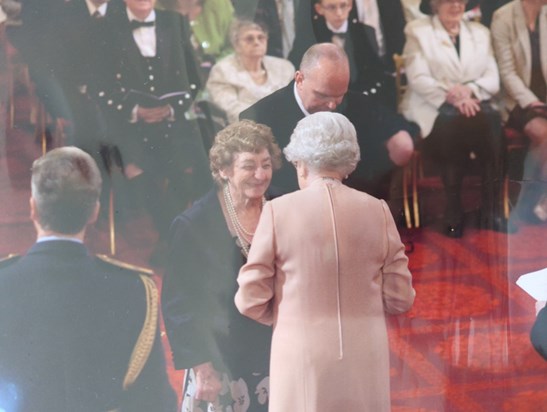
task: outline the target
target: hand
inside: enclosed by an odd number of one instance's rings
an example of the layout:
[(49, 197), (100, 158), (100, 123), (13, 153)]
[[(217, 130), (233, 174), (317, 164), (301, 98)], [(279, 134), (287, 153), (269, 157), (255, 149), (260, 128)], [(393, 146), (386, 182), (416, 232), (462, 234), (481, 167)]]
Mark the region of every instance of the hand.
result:
[(480, 105), (478, 100), (473, 98), (467, 98), (459, 101), (454, 105), (459, 111), (463, 115), (466, 117), (472, 117), (476, 115), (480, 110)]
[(398, 132), (391, 137), (387, 140), (386, 145), (388, 152), (389, 157), (392, 162), (397, 166), (401, 167), (406, 165), (410, 160), (412, 156), (414, 149), (414, 144), (412, 138), (409, 133), (403, 130)]
[(210, 362), (208, 362), (192, 367), (196, 375), (196, 391), (194, 397), (198, 400), (202, 400), (208, 402), (215, 402), (217, 399), (222, 387), (222, 384), (220, 380), (220, 373), (216, 371)]
[(537, 107), (544, 107), (546, 104), (540, 101), (535, 101), (537, 102), (533, 102), (527, 106), (530, 108)]
[(137, 119), (146, 123), (157, 123), (161, 122), (166, 119), (171, 115), (171, 109), (169, 105), (166, 105), (158, 107), (153, 108), (149, 108), (137, 107)]
[(124, 173), (126, 177), (130, 180), (138, 176), (143, 173), (143, 170), (135, 164), (134, 163), (130, 163), (124, 166)]
[(448, 90), (446, 97), (446, 101), (450, 104), (456, 106), (459, 101), (466, 99), (471, 98), (473, 93), (471, 89), (467, 86), (458, 84)]
[(66, 118), (58, 117), (55, 122), (56, 124), (56, 130), (60, 130), (60, 131), (64, 132), (68, 129), (72, 127), (72, 123), (67, 119)]

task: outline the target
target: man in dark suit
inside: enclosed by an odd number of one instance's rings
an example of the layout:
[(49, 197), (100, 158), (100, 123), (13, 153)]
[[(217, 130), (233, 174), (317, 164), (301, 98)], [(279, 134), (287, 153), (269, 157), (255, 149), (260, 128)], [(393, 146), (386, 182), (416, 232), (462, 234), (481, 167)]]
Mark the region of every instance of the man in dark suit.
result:
[[(291, 135), (298, 121), (310, 114), (320, 111), (334, 111), (342, 101), (347, 90), (349, 81), (349, 67), (347, 57), (342, 49), (332, 44), (322, 44), (311, 47), (306, 54), (299, 69), (295, 74), (295, 80), (285, 87), (260, 100), (240, 114), (240, 119), (249, 119), (269, 126), (280, 148), (284, 148), (289, 143)], [(284, 159), (282, 167), (273, 174), (272, 185), (288, 191), (298, 190), (296, 174), (292, 166)]]
[(106, 138), (106, 124), (98, 106), (92, 97), (96, 94), (98, 80), (105, 77), (108, 69), (112, 67), (111, 57), (104, 52), (109, 39), (106, 34), (107, 21), (120, 12), (123, 2), (119, 0), (66, 0), (54, 18), (58, 20), (55, 43), (60, 50), (56, 71), (69, 110), (66, 114), (68, 132), (74, 136), (73, 143), (85, 150), (98, 160), (99, 142)]
[(0, 265), (0, 411), (175, 411), (176, 398), (168, 382), (158, 324), (158, 296), (154, 281), (146, 271), (104, 258), (90, 256), (83, 242), (87, 225), (93, 223), (98, 214), (101, 179), (97, 165), (88, 154), (75, 147), (65, 147), (53, 150), (34, 162), (32, 169), (31, 217), (37, 232), (37, 241), (25, 256), (3, 260)]
[[(364, 23), (369, 28), (367, 32), (369, 45), (375, 49), (378, 55), (387, 65), (392, 65), (392, 55), (396, 53), (401, 54), (405, 41), (404, 28), (406, 23), (402, 6), (400, 0), (347, 0), (351, 10), (348, 21)], [(300, 0), (296, 19), (298, 30), (298, 36), (302, 36), (300, 40), (306, 47), (318, 42), (316, 38), (315, 25), (316, 20), (321, 17), (315, 6), (315, 0)], [(289, 58), (295, 66), (300, 65), (298, 59), (306, 48), (295, 50)]]
[(21, 2), (20, 19), (21, 25), (12, 26), (7, 29), (8, 37), (21, 56), (23, 61), (28, 65), (29, 74), (34, 84), (34, 91), (43, 104), (45, 109), (54, 120), (58, 118), (65, 118), (70, 110), (64, 97), (57, 70), (63, 50), (56, 45), (59, 9), (63, 6), (64, 0), (23, 0)]
[[(320, 111), (333, 111), (337, 109), (341, 113), (346, 115), (356, 128), (363, 159), (348, 182), (352, 187), (370, 191), (368, 182), (375, 180), (378, 176), (388, 172), (393, 165), (400, 166), (407, 162), (413, 151), (412, 139), (406, 131), (399, 128), (400, 122), (391, 122), (389, 117), (382, 113), (360, 93), (347, 92), (350, 79), (349, 61), (343, 49), (332, 43), (321, 43), (313, 46), (305, 53), (299, 69), (295, 75), (295, 80), (285, 87), (262, 99), (240, 114), (241, 119), (250, 119), (270, 126), (280, 147), (284, 148), (288, 143), (291, 135), (298, 121), (308, 115)], [(274, 173), (272, 184), (289, 191), (298, 189), (295, 171), (285, 160), (281, 169)], [(371, 134), (371, 129), (377, 133)]]
[[(114, 64), (104, 84), (95, 97), (114, 121), (110, 126), (113, 131), (109, 133), (120, 152), (123, 171), (137, 195), (142, 193), (144, 205), (151, 215), (162, 239), (167, 233), (171, 220), (194, 199), (206, 191), (211, 183), (204, 149), (196, 122), (185, 117), (200, 86), (199, 71), (190, 40), (189, 24), (185, 18), (177, 13), (154, 9), (155, 0), (125, 0), (126, 7), (110, 25), (108, 51), (113, 57)], [(162, 96), (173, 93), (177, 95), (159, 103), (150, 105), (150, 96)]]
[(289, 58), (294, 64), (298, 64), (306, 50), (315, 43), (332, 42), (344, 48), (349, 59), (350, 65), (350, 90), (362, 93), (369, 98), (391, 110), (396, 112), (396, 92), (392, 54), (388, 56), (380, 54), (375, 28), (361, 22), (355, 17), (351, 18), (353, 9), (351, 0), (312, 0), (314, 8), (314, 14), (312, 23), (313, 33), (311, 37), (302, 31), (298, 32)]

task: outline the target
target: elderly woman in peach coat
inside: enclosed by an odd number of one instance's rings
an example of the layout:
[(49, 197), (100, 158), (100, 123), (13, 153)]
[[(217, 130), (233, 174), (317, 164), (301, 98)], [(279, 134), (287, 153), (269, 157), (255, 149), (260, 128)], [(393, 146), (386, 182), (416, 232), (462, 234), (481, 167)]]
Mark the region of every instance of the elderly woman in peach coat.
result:
[(273, 325), (271, 360), (269, 412), (303, 411), (326, 412), (381, 412), (390, 410), (389, 355), (385, 313), (398, 314), (411, 309), (415, 295), (404, 249), (386, 202), (345, 186), (341, 180), (354, 170), (360, 155), (354, 127), (343, 115), (335, 113), (320, 112), (301, 119), (283, 153), (296, 167), (301, 190), (266, 203), (256, 230), (247, 263), (241, 269), (238, 277), (239, 289), (234, 300), (241, 313), (264, 324)]

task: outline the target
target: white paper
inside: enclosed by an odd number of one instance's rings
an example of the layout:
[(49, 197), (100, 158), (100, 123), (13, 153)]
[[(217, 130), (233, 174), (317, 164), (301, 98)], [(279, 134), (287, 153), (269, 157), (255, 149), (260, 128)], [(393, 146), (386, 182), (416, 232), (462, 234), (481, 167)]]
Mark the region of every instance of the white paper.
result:
[(519, 277), (516, 283), (520, 287), (531, 296), (538, 301), (547, 301), (547, 268), (526, 274)]

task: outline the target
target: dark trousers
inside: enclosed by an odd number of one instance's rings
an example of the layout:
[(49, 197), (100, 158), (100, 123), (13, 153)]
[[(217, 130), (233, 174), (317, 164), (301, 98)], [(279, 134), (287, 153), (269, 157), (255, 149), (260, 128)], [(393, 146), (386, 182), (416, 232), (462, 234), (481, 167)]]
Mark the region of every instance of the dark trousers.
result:
[(466, 174), (466, 167), (471, 151), (475, 154), (481, 170), (482, 182), (482, 201), (481, 206), (482, 216), (498, 216), (501, 211), (501, 191), (504, 173), (504, 160), (505, 146), (501, 130), (501, 118), (499, 112), (492, 108), (488, 102), (481, 102), (481, 111), (473, 117), (468, 118), (462, 115), (452, 106), (445, 103), (440, 109), (431, 133), (421, 144), (424, 154), (438, 164), (441, 171), (443, 183), (447, 198), (447, 207), (445, 213), (445, 220), (456, 221), (462, 218), (461, 190), (463, 179)]
[(212, 181), (208, 167), (208, 163), (203, 144), (196, 123), (184, 121), (178, 124), (174, 123), (170, 127), (147, 125), (134, 128), (134, 134), (129, 134), (125, 137), (140, 139), (139, 145), (131, 145), (131, 151), (123, 151), (130, 146), (121, 145), (120, 150), (122, 164), (135, 163), (144, 172), (129, 182), (135, 199), (148, 211), (159, 233), (161, 238), (165, 239), (170, 225), (175, 216), (189, 206), (191, 202), (200, 197), (212, 187)]

